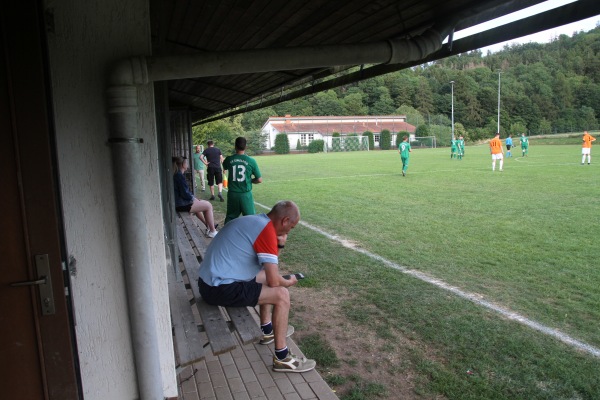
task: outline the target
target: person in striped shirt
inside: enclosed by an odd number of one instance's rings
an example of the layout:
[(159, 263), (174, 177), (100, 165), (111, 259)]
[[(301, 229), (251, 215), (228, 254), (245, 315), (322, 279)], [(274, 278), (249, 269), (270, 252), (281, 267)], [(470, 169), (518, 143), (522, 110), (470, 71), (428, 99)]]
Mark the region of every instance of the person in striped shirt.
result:
[(496, 133), (494, 138), (490, 140), (489, 144), (492, 157), (492, 170), (495, 171), (497, 159), (499, 162), (499, 171), (502, 172), (503, 170), (503, 157), (504, 153), (501, 140), (499, 139), (500, 134)]

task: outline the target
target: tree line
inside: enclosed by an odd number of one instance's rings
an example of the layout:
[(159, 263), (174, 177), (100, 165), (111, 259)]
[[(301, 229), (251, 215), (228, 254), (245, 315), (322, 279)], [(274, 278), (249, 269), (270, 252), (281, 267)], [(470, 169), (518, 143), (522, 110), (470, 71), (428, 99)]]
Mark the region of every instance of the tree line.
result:
[(455, 135), (462, 134), (468, 142), (491, 137), (497, 130), (499, 80), (500, 84), (500, 135), (525, 133), (530, 135), (600, 129), (600, 26), (590, 31), (558, 36), (547, 44), (530, 43), (506, 46), (500, 51), (484, 55), (480, 50), (470, 52), (358, 82), (211, 123), (194, 127), (194, 138), (200, 140), (208, 138), (232, 142), (236, 136), (243, 135), (255, 142), (249, 152), (256, 154), (262, 150), (260, 129), (269, 117), (286, 115), (301, 116), (389, 115), (400, 114), (407, 116), (407, 122), (417, 127), (417, 136), (436, 135), (439, 145), (449, 144), (451, 133), (452, 85), (453, 80)]

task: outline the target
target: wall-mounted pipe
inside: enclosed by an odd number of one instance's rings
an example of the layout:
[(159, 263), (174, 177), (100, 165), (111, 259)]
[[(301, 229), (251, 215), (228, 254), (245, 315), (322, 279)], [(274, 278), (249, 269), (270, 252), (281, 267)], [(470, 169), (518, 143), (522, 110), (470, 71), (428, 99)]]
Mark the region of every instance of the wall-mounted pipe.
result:
[(110, 133), (109, 145), (111, 145), (116, 196), (119, 219), (121, 251), (126, 287), (132, 345), (133, 349), (139, 394), (142, 400), (164, 400), (159, 354), (158, 335), (156, 327), (152, 288), (146, 217), (144, 213), (144, 190), (138, 169), (131, 166), (140, 166), (140, 142), (137, 123), (138, 119), (138, 91), (135, 85), (125, 85), (119, 80), (119, 85), (109, 87), (107, 92)]
[(315, 68), (335, 66), (377, 63), (403, 63), (422, 58), (440, 49), (448, 28), (438, 29), (432, 28), (419, 36), (407, 39), (393, 39), (369, 43), (347, 44), (289, 48), (244, 50), (231, 52), (220, 52), (175, 56), (147, 57), (148, 77), (149, 81), (157, 81), (214, 76), (222, 76), (239, 74)]

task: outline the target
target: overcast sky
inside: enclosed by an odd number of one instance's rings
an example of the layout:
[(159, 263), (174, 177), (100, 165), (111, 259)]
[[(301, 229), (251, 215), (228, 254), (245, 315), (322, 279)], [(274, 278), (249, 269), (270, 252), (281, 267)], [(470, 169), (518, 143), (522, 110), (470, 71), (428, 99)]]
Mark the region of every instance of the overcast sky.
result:
[[(595, 17), (590, 18), (548, 30), (509, 41), (482, 48), (484, 56), (488, 50), (495, 52), (501, 50), (506, 44), (527, 43), (532, 42), (547, 43), (559, 35), (564, 34), (570, 36), (575, 32), (583, 31), (586, 32), (596, 27), (600, 22), (600, 15)], [(454, 38), (455, 40), (475, 34), (520, 19), (574, 2), (576, 0), (549, 0), (539, 4), (485, 23), (455, 33)]]

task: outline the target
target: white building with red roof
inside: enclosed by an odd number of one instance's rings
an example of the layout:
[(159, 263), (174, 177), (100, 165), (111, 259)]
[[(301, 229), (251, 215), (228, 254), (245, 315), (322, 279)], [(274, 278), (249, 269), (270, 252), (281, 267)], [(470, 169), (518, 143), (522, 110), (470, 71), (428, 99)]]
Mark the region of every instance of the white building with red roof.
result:
[(314, 140), (322, 139), (331, 147), (331, 139), (334, 132), (339, 133), (342, 137), (354, 134), (361, 136), (364, 132), (369, 131), (373, 133), (375, 146), (379, 146), (380, 135), (381, 131), (386, 129), (391, 132), (392, 145), (396, 144), (398, 132), (404, 132), (415, 133), (416, 127), (406, 122), (406, 116), (402, 115), (382, 116), (302, 116), (294, 117), (287, 115), (283, 117), (271, 117), (266, 121), (261, 130), (267, 138), (267, 150), (274, 147), (276, 134), (286, 133), (292, 150), (297, 148), (298, 141), (304, 147)]

